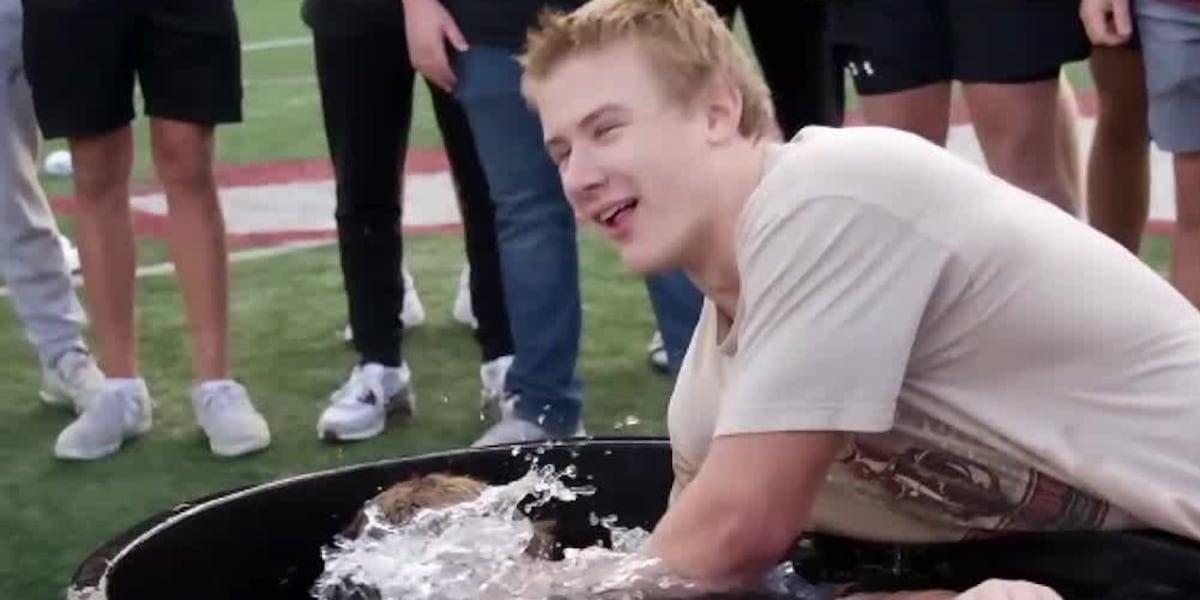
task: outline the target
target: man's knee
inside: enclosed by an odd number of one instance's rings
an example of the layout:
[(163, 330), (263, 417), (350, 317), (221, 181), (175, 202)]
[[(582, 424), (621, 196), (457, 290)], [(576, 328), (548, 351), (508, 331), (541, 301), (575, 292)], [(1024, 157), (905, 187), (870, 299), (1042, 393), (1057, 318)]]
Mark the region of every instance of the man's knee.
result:
[(132, 140), (128, 128), (112, 132), (70, 140), (74, 183), (78, 196), (77, 201), (86, 208), (98, 208), (106, 205), (123, 204), (126, 200), (132, 160)]
[(201, 189), (213, 186), (212, 161), (212, 131), (211, 127), (187, 123), (156, 120), (152, 126), (152, 149), (155, 167), (158, 177), (166, 188)]
[(497, 227), (503, 232), (510, 232), (516, 231), (534, 233), (549, 228), (553, 230), (574, 230), (574, 215), (561, 191), (551, 186), (531, 186), (522, 190), (515, 190), (507, 194), (495, 194)]
[(1178, 228), (1184, 231), (1200, 233), (1200, 151), (1196, 152), (1182, 153), (1175, 155), (1174, 165), (1177, 195), (1177, 207), (1176, 224)]
[(998, 176), (1023, 188), (1041, 190), (1045, 188), (1052, 188), (1058, 186), (1060, 171), (1057, 166), (1061, 159), (1055, 151), (1053, 131), (1022, 131), (1022, 127), (1016, 126), (989, 142), (987, 153), (991, 170)]

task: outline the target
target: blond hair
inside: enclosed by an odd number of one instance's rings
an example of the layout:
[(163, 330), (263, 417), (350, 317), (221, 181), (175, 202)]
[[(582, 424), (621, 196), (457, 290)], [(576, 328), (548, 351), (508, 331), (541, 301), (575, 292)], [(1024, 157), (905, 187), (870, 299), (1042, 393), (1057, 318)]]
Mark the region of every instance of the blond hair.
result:
[(641, 46), (672, 99), (681, 103), (690, 102), (706, 86), (716, 80), (737, 88), (743, 104), (737, 130), (744, 136), (753, 140), (768, 136), (775, 131), (774, 111), (767, 86), (713, 8), (700, 0), (594, 0), (571, 13), (545, 12), (528, 37), (526, 50), (520, 59), (525, 71), (522, 88), (528, 98), (531, 83), (545, 78), (561, 63), (572, 56), (624, 41), (633, 41)]

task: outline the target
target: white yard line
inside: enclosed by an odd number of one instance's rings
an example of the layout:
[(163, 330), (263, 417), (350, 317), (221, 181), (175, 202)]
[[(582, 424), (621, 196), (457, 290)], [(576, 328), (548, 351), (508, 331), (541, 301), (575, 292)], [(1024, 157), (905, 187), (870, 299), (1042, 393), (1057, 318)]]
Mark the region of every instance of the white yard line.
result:
[[(270, 258), (305, 250), (334, 244), (333, 240), (318, 240), (314, 241), (307, 241), (291, 242), (271, 247), (251, 249), (232, 253), (229, 259), (229, 263), (237, 263), (245, 261)], [(139, 267), (135, 272), (138, 278), (171, 274), (175, 271), (174, 265), (168, 262)], [(8, 297), (10, 293), (8, 287), (0, 287), (0, 297)], [(83, 282), (79, 276), (72, 277), (76, 286)]]
[(312, 40), (310, 36), (302, 36), (300, 37), (280, 38), (255, 42), (250, 42), (242, 45), (242, 52), (248, 52), (303, 46), (312, 44)]

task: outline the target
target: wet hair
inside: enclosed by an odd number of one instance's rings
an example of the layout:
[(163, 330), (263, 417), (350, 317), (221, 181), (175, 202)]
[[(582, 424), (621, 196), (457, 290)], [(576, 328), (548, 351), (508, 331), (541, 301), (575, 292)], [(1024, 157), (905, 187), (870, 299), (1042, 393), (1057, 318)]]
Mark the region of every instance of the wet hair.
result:
[(548, 77), (555, 68), (571, 57), (629, 41), (635, 42), (647, 58), (667, 93), (674, 101), (687, 105), (708, 85), (719, 82), (737, 89), (743, 103), (737, 131), (742, 135), (755, 140), (773, 134), (775, 125), (774, 111), (767, 86), (731, 33), (712, 7), (701, 0), (594, 0), (570, 13), (546, 11), (542, 14), (537, 25), (528, 35), (526, 49), (520, 60), (525, 69), (522, 87), (526, 97), (530, 99), (530, 85)]

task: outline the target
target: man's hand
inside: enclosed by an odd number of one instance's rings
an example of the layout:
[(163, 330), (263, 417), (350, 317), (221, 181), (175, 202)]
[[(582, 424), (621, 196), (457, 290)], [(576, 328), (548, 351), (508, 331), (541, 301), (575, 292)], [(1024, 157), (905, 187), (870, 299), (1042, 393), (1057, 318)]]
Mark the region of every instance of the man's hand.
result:
[(1117, 46), (1127, 42), (1132, 34), (1132, 20), (1130, 8), (1130, 0), (1082, 0), (1080, 7), (1080, 16), (1085, 29), (1092, 42), (1097, 45)]
[(465, 51), (469, 47), (463, 35), (451, 16), (437, 0), (403, 0), (407, 44), (410, 58), (414, 69), (447, 93), (452, 92), (456, 82), (456, 78), (447, 55), (446, 46), (447, 42), (458, 51)]
[(985, 582), (957, 596), (954, 600), (1063, 600), (1060, 596), (1050, 588), (1025, 581), (998, 580), (993, 579)]
[(693, 481), (683, 490), (656, 527), (650, 543), (652, 553), (662, 559), (668, 569), (678, 576), (720, 586), (747, 583), (761, 576), (779, 561), (807, 526), (811, 509), (829, 468), (846, 439), (844, 434), (831, 432), (781, 432), (722, 436), (714, 438), (709, 452)]

